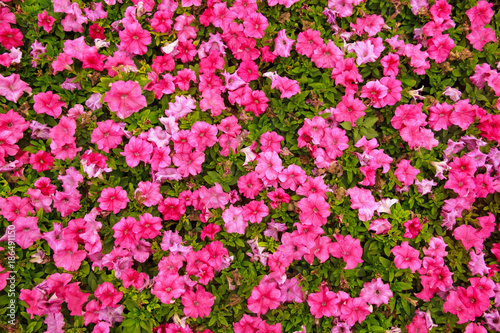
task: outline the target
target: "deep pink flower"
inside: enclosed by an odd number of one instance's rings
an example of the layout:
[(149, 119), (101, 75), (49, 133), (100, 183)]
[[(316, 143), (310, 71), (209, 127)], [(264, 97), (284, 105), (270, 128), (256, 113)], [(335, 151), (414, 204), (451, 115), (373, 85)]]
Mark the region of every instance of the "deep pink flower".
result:
[(262, 201), (256, 201), (254, 200), (245, 205), (242, 213), (245, 220), (247, 220), (252, 223), (258, 223), (262, 222), (262, 219), (269, 214), (269, 210), (266, 204)]
[(383, 73), (386, 76), (396, 76), (399, 72), (399, 71), (398, 67), (400, 63), (399, 60), (399, 55), (392, 53), (390, 53), (382, 58), (381, 59), (381, 64), (384, 68)]
[(336, 243), (332, 243), (330, 247), (330, 251), (331, 255), (337, 258), (342, 258), (346, 263), (346, 267), (343, 269), (352, 269), (356, 267), (359, 263), (365, 262), (361, 259), (363, 254), (363, 250), (360, 244), (360, 240), (352, 238), (350, 235), (344, 236), (337, 234), (334, 236), (337, 241)]
[[(15, 234), (15, 241), (22, 249), (26, 249), (33, 245), (36, 241), (42, 238), (38, 224), (37, 226), (38, 218), (36, 217), (17, 217), (12, 224), (14, 226)], [(12, 230), (11, 228), (7, 230)]]
[(353, 127), (356, 126), (355, 122), (360, 118), (364, 116), (365, 114), (366, 107), (363, 102), (359, 99), (354, 97), (354, 95), (345, 95), (341, 97), (341, 102), (338, 103), (336, 108), (333, 114), (335, 118), (338, 122), (343, 122), (345, 121), (350, 122)]
[(123, 296), (123, 292), (118, 292), (114, 287), (112, 283), (108, 282), (105, 282), (98, 286), (93, 295), (101, 302), (102, 309), (109, 306), (113, 307), (116, 306)]
[(357, 298), (352, 298), (348, 299), (345, 305), (341, 306), (341, 314), (340, 319), (346, 321), (348, 325), (353, 326), (356, 322), (360, 323), (365, 320), (365, 319), (371, 312), (368, 305), (363, 298), (359, 297), (355, 297)]
[(147, 105), (146, 97), (142, 95), (142, 90), (139, 84), (133, 81), (117, 81), (112, 84), (110, 91), (106, 92), (103, 101), (107, 103), (111, 111), (116, 112), (119, 118), (124, 119), (128, 117), (134, 113), (139, 111)]
[(39, 150), (36, 154), (32, 154), (30, 157), (30, 163), (32, 166), (32, 168), (38, 172), (42, 172), (48, 170), (49, 170), (53, 167), (54, 157), (50, 154), (44, 151)]
[(32, 290), (26, 289), (22, 289), (19, 295), (19, 299), (27, 303), (28, 307), (26, 310), (27, 313), (30, 314), (30, 318), (33, 319), (33, 315), (41, 316), (46, 310), (46, 297), (40, 290), (36, 289)]
[(178, 167), (178, 173), (182, 175), (182, 177), (187, 177), (191, 174), (192, 175), (196, 175), (200, 173), (202, 169), (202, 165), (205, 160), (205, 156), (204, 152), (194, 151), (195, 152), (181, 153), (175, 153), (172, 158), (174, 165)]
[(211, 308), (214, 303), (216, 298), (212, 294), (208, 292), (201, 286), (197, 286), (196, 293), (192, 291), (188, 291), (182, 295), (182, 303), (184, 306), (184, 314), (189, 317), (194, 318), (201, 318), (210, 316)]
[(114, 233), (113, 237), (116, 238), (115, 244), (127, 249), (131, 249), (137, 246), (139, 242), (139, 238), (140, 234), (134, 232), (134, 226), (138, 224), (138, 221), (132, 217), (123, 218), (113, 226)]
[(124, 152), (119, 153), (123, 156), (125, 156), (126, 162), (129, 167), (132, 168), (136, 167), (142, 160), (145, 164), (149, 161), (153, 152), (153, 145), (147, 141), (134, 136), (129, 141), (125, 146)]
[(398, 269), (403, 269), (410, 268), (413, 273), (421, 267), (422, 262), (419, 258), (419, 252), (415, 249), (410, 246), (409, 245), (408, 241), (404, 241), (400, 246), (395, 246), (391, 251), (395, 256), (394, 260), (395, 264)]
[(119, 32), (119, 36), (121, 41), (121, 45), (124, 51), (139, 55), (142, 55), (146, 53), (148, 48), (147, 47), (151, 42), (151, 38), (150, 33), (146, 30), (142, 29), (140, 23), (133, 23), (125, 26), (125, 29)]
[(298, 34), (296, 47), (297, 53), (304, 55), (310, 58), (314, 53), (315, 49), (319, 48), (324, 43), (320, 32), (312, 29), (307, 29), (307, 30)]
[(475, 320), (474, 309), (470, 308), (467, 303), (471, 303), (467, 298), (467, 293), (466, 289), (462, 287), (458, 287), (456, 291), (450, 291), (443, 306), (443, 311), (457, 315), (459, 319), (457, 323), (461, 324), (466, 322)]
[(13, 30), (10, 26), (10, 24), (4, 23), (5, 24), (0, 24), (0, 44), (8, 50), (9, 50), (14, 47), (18, 47), (24, 45), (23, 40), (23, 36), (22, 32), (18, 29), (14, 28)]
[(490, 8), (494, 5), (486, 1), (478, 1), (475, 6), (466, 11), (466, 14), (469, 18), (471, 22), (473, 27), (479, 26), (483, 26), (490, 23), (491, 19), (494, 15), (494, 11)]
[(315, 65), (319, 68), (334, 68), (337, 62), (341, 61), (344, 57), (344, 52), (338, 47), (335, 44), (332, 40), (329, 40), (327, 44), (322, 43), (317, 47), (315, 48), (313, 53), (311, 59)]
[(139, 272), (131, 268), (123, 272), (121, 278), (122, 279), (124, 288), (128, 288), (132, 286), (137, 289), (140, 289), (144, 284), (148, 278), (147, 274), (143, 272), (139, 273)]
[(44, 12), (38, 14), (37, 19), (38, 17), (38, 26), (41, 27), (48, 33), (51, 31), (53, 23), (57, 20), (56, 19), (48, 14), (46, 10), (42, 11)]
[(237, 184), (239, 190), (245, 197), (250, 199), (254, 199), (263, 188), (263, 183), (256, 172), (254, 171), (249, 173), (238, 178)]
[(416, 217), (411, 220), (406, 221), (403, 225), (406, 229), (406, 231), (403, 237), (412, 239), (418, 236), (420, 232), (423, 227), (420, 223), (419, 219), (420, 218)]
[(119, 186), (113, 188), (109, 187), (104, 189), (103, 190), (99, 199), (97, 200), (100, 204), (99, 205), (100, 208), (107, 211), (112, 211), (115, 215), (122, 209), (126, 208), (127, 204), (129, 200), (127, 196), (127, 192)]
[(74, 190), (70, 192), (64, 192), (56, 191), (54, 198), (53, 206), (63, 217), (71, 215), (74, 212), (78, 211), (81, 207), (80, 203), (81, 195), (78, 191)]
[(173, 220), (178, 221), (183, 214), (184, 214), (186, 210), (186, 206), (183, 200), (179, 199), (180, 198), (167, 197), (165, 200), (159, 203), (158, 209), (163, 215), (163, 220)]
[(376, 108), (380, 108), (386, 105), (384, 97), (385, 98), (388, 92), (388, 88), (379, 81), (377, 80), (375, 81), (371, 81), (366, 84), (362, 89), (361, 97), (370, 99), (370, 105)]
[(311, 194), (310, 196), (301, 199), (297, 204), (301, 211), (299, 218), (302, 223), (309, 225), (319, 226), (323, 226), (327, 221), (327, 217), (331, 214), (329, 210), (330, 206), (323, 197), (318, 194)]
[(416, 179), (416, 175), (420, 173), (420, 170), (411, 166), (409, 160), (403, 159), (397, 164), (397, 168), (394, 174), (396, 177), (403, 185), (408, 186), (413, 184)]
[(67, 107), (67, 105), (65, 102), (61, 101), (59, 95), (55, 94), (51, 91), (43, 92), (39, 93), (33, 97), (35, 104), (32, 106), (37, 114), (41, 114), (45, 113), (55, 118), (59, 117), (62, 111), (62, 106)]
[(483, 51), (483, 47), (489, 42), (496, 42), (497, 40), (494, 29), (478, 26), (477, 27), (473, 27), (471, 31), (466, 37), (472, 45), (475, 50)]
[(436, 63), (441, 63), (445, 61), (448, 57), (451, 50), (455, 47), (455, 43), (453, 39), (448, 36), (450, 35), (446, 34), (444, 35), (438, 35), (428, 40), (428, 47), (427, 51), (430, 58), (435, 60)]
[(77, 271), (80, 267), (82, 262), (86, 257), (88, 253), (84, 250), (78, 250), (78, 242), (74, 241), (66, 241), (62, 248), (58, 249), (54, 254), (55, 266), (63, 268), (67, 271)]
[(168, 11), (159, 11), (155, 12), (153, 17), (150, 23), (152, 28), (157, 32), (166, 33), (170, 32), (172, 25), (173, 21), (171, 20), (172, 16), (172, 12)]
[(267, 313), (271, 309), (276, 309), (280, 305), (281, 291), (277, 287), (276, 283), (263, 283), (262, 280), (259, 285), (253, 288), (252, 294), (248, 300), (248, 309), (252, 312), (258, 314), (263, 314)]
[(340, 315), (339, 301), (340, 301), (335, 293), (331, 291), (324, 285), (319, 292), (309, 294), (307, 301), (311, 309), (311, 314), (316, 318), (321, 318), (324, 316), (329, 317), (336, 316)]
[(97, 122), (97, 127), (92, 132), (91, 138), (91, 142), (97, 144), (98, 148), (109, 154), (110, 149), (113, 149), (117, 147), (121, 144), (124, 133), (120, 125), (116, 123), (113, 120), (109, 119), (102, 122)]
[(244, 32), (247, 37), (261, 38), (264, 37), (266, 28), (268, 27), (268, 21), (265, 16), (258, 12), (254, 12), (249, 15), (244, 17), (244, 21), (243, 23), (245, 28)]

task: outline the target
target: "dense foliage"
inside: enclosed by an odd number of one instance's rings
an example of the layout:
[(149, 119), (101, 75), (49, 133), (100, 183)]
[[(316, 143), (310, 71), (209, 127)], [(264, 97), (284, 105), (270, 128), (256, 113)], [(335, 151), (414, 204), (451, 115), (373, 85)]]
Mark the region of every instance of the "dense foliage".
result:
[(500, 72), (497, 36), (500, 24), (499, 4), (484, 1), (372, 0), (208, 0), (119, 1), (13, 0), (0, 3), (0, 181), (0, 243), (3, 255), (0, 261), (0, 316), (2, 329), (13, 332), (260, 332), (500, 332), (500, 232), (496, 221), (500, 213)]

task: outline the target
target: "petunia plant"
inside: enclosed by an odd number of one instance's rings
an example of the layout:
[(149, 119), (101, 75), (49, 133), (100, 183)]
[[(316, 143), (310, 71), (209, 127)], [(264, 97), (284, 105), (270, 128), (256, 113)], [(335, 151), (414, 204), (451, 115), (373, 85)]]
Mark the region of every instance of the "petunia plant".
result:
[(478, 333), (500, 331), (500, 193), (500, 102), (499, 4), (482, 0), (341, 0), (108, 0), (100, 1), (42, 0), (0, 1), (0, 231), (0, 328), (7, 332), (183, 333), (352, 332), (455, 332)]

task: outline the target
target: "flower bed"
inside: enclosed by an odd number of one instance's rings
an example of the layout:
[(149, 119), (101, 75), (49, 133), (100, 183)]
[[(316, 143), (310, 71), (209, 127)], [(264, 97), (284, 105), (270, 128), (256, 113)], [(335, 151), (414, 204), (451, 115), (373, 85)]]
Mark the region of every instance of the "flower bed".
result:
[(499, 54), (496, 35), (500, 21), (499, 3), (469, 1), (291, 0), (216, 0), (71, 2), (67, 0), (19, 0), (1, 3), (0, 14), (0, 185), (1, 245), (4, 255), (0, 261), (0, 315), (2, 329), (9, 332), (159, 332), (227, 332), (244, 333), (287, 332), (500, 332), (500, 267), (500, 232), (496, 223), (500, 212), (500, 72)]

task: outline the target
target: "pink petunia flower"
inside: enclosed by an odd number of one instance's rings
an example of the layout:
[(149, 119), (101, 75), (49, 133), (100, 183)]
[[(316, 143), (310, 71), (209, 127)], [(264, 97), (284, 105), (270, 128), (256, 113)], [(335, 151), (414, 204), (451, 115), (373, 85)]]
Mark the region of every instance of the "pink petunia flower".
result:
[(247, 37), (259, 38), (263, 38), (265, 34), (265, 31), (268, 26), (268, 21), (265, 16), (258, 12), (254, 12), (249, 15), (244, 17), (244, 21), (243, 23), (245, 28), (244, 32)]
[(139, 23), (134, 22), (134, 23), (125, 26), (125, 29), (119, 32), (119, 36), (121, 41), (121, 45), (123, 50), (133, 54), (142, 55), (146, 53), (148, 48), (147, 47), (151, 42), (151, 36), (149, 32), (143, 29)]
[(92, 132), (91, 138), (91, 142), (97, 144), (98, 148), (109, 154), (110, 149), (113, 149), (117, 147), (121, 144), (124, 132), (120, 125), (116, 123), (113, 120), (109, 119), (102, 122), (97, 122), (97, 127)]
[(53, 23), (57, 20), (56, 19), (48, 14), (46, 10), (42, 11), (44, 12), (38, 14), (37, 19), (38, 17), (38, 26), (41, 27), (48, 33), (51, 31)]
[(360, 297), (366, 301), (367, 303), (372, 304), (379, 306), (382, 304), (389, 304), (389, 300), (394, 296), (390, 288), (389, 284), (384, 284), (381, 278), (373, 279), (371, 280), (373, 281), (364, 283), (363, 288), (360, 293)]
[(276, 283), (264, 283), (261, 281), (258, 286), (254, 287), (251, 295), (248, 301), (248, 309), (252, 312), (258, 314), (263, 314), (267, 313), (271, 309), (276, 309), (280, 305), (281, 291), (277, 287)]
[(107, 211), (112, 211), (115, 215), (122, 209), (126, 208), (127, 204), (129, 200), (127, 196), (127, 192), (118, 186), (114, 188), (109, 187), (102, 190), (100, 198), (96, 201), (100, 202), (99, 207), (100, 208)]
[(277, 38), (276, 36), (275, 41), (275, 48), (273, 53), (278, 56), (283, 57), (289, 57), (294, 43), (295, 43), (295, 40), (291, 39), (286, 36), (286, 29), (283, 29), (278, 32)]
[(134, 113), (139, 111), (147, 105), (146, 97), (142, 95), (142, 90), (139, 84), (133, 81), (117, 81), (112, 84), (110, 91), (106, 92), (103, 101), (107, 103), (111, 111), (116, 112), (119, 118), (124, 119), (128, 117)]
[(134, 136), (129, 141), (125, 146), (124, 152), (119, 153), (123, 156), (125, 156), (126, 162), (129, 167), (132, 168), (136, 167), (142, 160), (145, 164), (149, 161), (153, 152), (153, 145), (147, 141)]
[(118, 292), (114, 287), (112, 283), (108, 282), (105, 282), (98, 286), (93, 295), (101, 302), (102, 309), (109, 306), (113, 307), (116, 306), (123, 296), (123, 292)]
[(210, 316), (211, 308), (215, 301), (216, 297), (210, 293), (206, 291), (203, 287), (198, 285), (196, 291), (197, 292), (188, 291), (182, 295), (182, 303), (184, 306), (184, 312), (186, 316), (193, 318), (201, 318)]
[(337, 241), (336, 243), (332, 243), (330, 247), (330, 251), (331, 255), (337, 258), (342, 258), (346, 263), (346, 267), (343, 269), (351, 269), (355, 268), (358, 264), (365, 262), (360, 258), (362, 258), (363, 250), (360, 244), (360, 240), (352, 238), (350, 235), (344, 236), (337, 234), (334, 236)]
[(26, 92), (30, 95), (32, 94), (32, 90), (27, 83), (21, 80), (19, 74), (14, 73), (6, 77), (0, 74), (0, 95), (5, 97), (7, 100), (12, 101), (16, 103), (21, 96)]
[(419, 258), (419, 252), (415, 249), (410, 246), (409, 245), (408, 241), (404, 241), (400, 246), (395, 246), (391, 251), (395, 256), (394, 260), (395, 264), (398, 269), (403, 269), (410, 268), (413, 273), (421, 267), (422, 262)]
[(420, 170), (411, 166), (409, 160), (403, 159), (397, 164), (397, 168), (394, 174), (396, 177), (403, 185), (408, 186), (413, 184), (416, 179), (416, 175), (420, 173)]
[(311, 314), (316, 318), (322, 318), (323, 316), (330, 317), (335, 316), (339, 316), (340, 312), (339, 303), (340, 301), (336, 294), (328, 289), (328, 287), (324, 286), (318, 292), (309, 294), (308, 297), (307, 302), (311, 309)]
[(62, 106), (67, 107), (67, 105), (65, 102), (61, 101), (59, 95), (55, 94), (51, 91), (46, 92), (42, 92), (38, 94), (33, 97), (35, 104), (32, 106), (37, 114), (47, 114), (55, 118), (59, 117), (62, 111)]
[(309, 225), (319, 226), (323, 226), (327, 221), (327, 217), (331, 214), (329, 209), (330, 205), (326, 202), (324, 198), (318, 194), (312, 194), (306, 198), (302, 198), (297, 204), (301, 211), (299, 218), (302, 223)]

